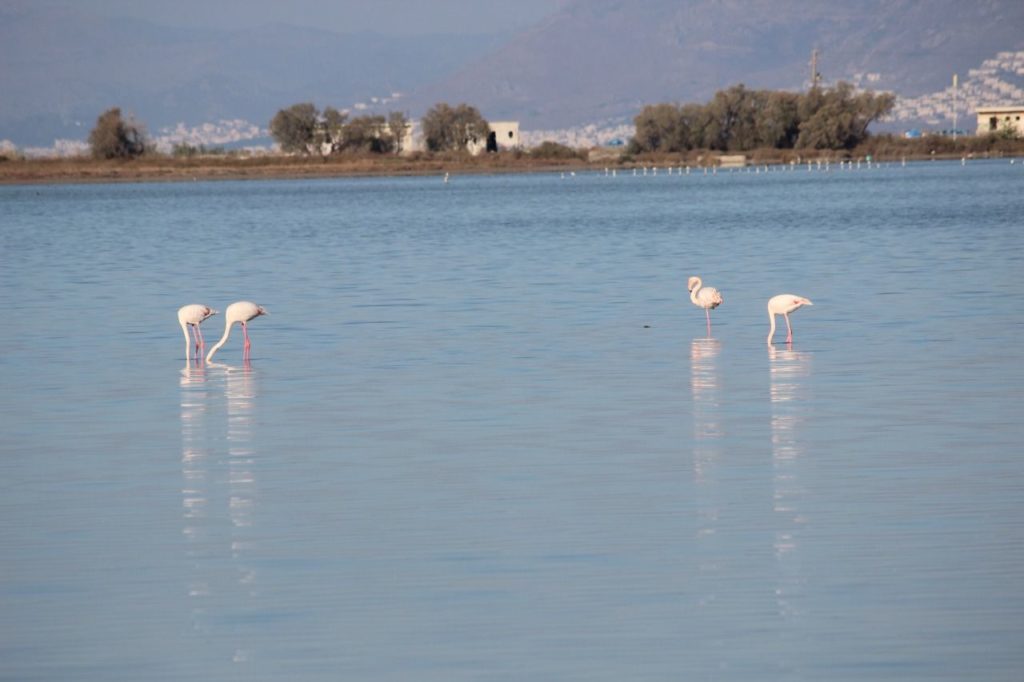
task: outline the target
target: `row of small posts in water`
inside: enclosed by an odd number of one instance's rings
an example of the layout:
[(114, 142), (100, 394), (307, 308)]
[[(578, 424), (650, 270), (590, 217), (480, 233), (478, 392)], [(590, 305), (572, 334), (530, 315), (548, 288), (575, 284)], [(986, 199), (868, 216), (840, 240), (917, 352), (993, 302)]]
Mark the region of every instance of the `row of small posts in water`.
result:
[[(689, 175), (693, 172), (705, 175), (716, 174), (722, 169), (722, 172), (761, 173), (795, 171), (798, 165), (794, 160), (788, 164), (771, 165), (767, 164), (759, 164), (752, 166), (723, 168), (718, 166), (700, 166), (692, 167), (688, 165), (666, 166), (667, 175)], [(850, 161), (839, 161), (838, 166), (840, 170), (856, 170), (876, 168), (882, 168), (882, 163), (867, 161)], [(806, 162), (806, 171), (832, 171), (832, 164), (828, 161), (817, 160)], [(642, 176), (658, 176), (660, 167), (655, 166), (649, 167), (643, 166), (639, 168), (631, 168), (633, 177)], [(610, 169), (606, 167), (603, 175), (610, 177), (617, 177), (617, 169)], [(902, 159), (902, 165), (906, 166), (906, 160)]]
[[(709, 166), (703, 165), (692, 167), (688, 165), (670, 166), (664, 167), (668, 175), (689, 175), (693, 172), (705, 175), (716, 175), (719, 171), (755, 173), (761, 173), (795, 171), (799, 167), (803, 167), (805, 163), (792, 161), (787, 164), (770, 165), (766, 164), (759, 164), (751, 166), (725, 168), (718, 166)], [(884, 165), (869, 157), (865, 159), (849, 160), (840, 160), (837, 165), (839, 170), (853, 171), (860, 170), (881, 169)], [(829, 172), (833, 170), (834, 164), (829, 160), (820, 160), (806, 161), (806, 172), (817, 171)], [(631, 168), (633, 177), (644, 176), (657, 176), (659, 172), (659, 166)], [(617, 169), (604, 168), (605, 177), (618, 177)], [(900, 160), (901, 167), (906, 167), (907, 161), (905, 157)], [(962, 157), (960, 165), (966, 165), (967, 157)], [(570, 174), (575, 177), (575, 172)]]

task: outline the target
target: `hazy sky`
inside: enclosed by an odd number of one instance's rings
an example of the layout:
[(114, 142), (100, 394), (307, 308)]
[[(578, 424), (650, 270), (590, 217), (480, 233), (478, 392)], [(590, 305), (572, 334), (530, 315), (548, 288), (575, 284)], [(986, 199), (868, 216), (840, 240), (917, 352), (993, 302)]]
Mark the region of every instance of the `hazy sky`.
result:
[(90, 6), (106, 14), (138, 17), (176, 26), (208, 26), (220, 28), (247, 27), (280, 22), (303, 26), (318, 26), (337, 32), (358, 32), (370, 30), (391, 34), (458, 33), (493, 33), (529, 26), (557, 10), (566, 0), (81, 0), (79, 7)]

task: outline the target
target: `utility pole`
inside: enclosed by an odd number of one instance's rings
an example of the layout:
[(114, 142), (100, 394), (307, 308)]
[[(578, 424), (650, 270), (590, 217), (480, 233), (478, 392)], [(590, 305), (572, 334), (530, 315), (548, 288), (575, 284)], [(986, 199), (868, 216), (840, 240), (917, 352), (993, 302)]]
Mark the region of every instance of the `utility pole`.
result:
[(815, 47), (812, 51), (810, 66), (811, 70), (810, 75), (810, 81), (812, 90), (820, 85), (821, 77), (817, 66), (819, 50)]
[(952, 81), (953, 91), (953, 140), (956, 141), (957, 137), (958, 113), (957, 105), (958, 101), (957, 95), (958, 93), (958, 76), (954, 72)]

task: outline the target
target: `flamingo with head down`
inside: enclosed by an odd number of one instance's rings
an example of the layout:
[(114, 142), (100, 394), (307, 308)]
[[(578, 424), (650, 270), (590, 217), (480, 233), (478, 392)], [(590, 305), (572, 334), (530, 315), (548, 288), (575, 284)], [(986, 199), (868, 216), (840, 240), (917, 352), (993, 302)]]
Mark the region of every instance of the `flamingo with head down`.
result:
[(200, 357), (199, 352), (205, 345), (199, 325), (210, 316), (218, 314), (218, 311), (214, 310), (207, 306), (200, 304), (191, 304), (181, 307), (178, 311), (178, 317), (185, 339), (186, 360), (191, 358), (191, 341), (188, 329), (190, 326), (193, 330), (195, 339), (196, 359)]
[(766, 341), (771, 345), (776, 326), (776, 315), (780, 314), (783, 315), (787, 326), (787, 336), (786, 343), (791, 343), (793, 339), (792, 328), (789, 318), (789, 314), (804, 306), (811, 306), (814, 304), (807, 298), (791, 294), (781, 294), (773, 297), (769, 300), (767, 306), (770, 319), (770, 330)]
[(268, 313), (263, 307), (248, 301), (241, 301), (230, 304), (225, 311), (225, 330), (222, 337), (206, 356), (206, 361), (210, 362), (213, 356), (228, 340), (232, 327), (236, 322), (241, 324), (244, 336), (243, 359), (249, 359), (251, 343), (247, 333), (247, 323), (257, 317)]

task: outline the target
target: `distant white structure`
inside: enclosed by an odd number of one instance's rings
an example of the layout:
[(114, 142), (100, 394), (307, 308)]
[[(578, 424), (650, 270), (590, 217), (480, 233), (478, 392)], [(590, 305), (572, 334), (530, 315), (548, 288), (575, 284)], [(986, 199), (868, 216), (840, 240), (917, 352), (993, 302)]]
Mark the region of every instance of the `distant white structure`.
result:
[(486, 151), (510, 151), (521, 147), (519, 121), (489, 121), (490, 132), (486, 140), (471, 142), (468, 146), (468, 151), (475, 156)]
[(990, 134), (1009, 130), (1024, 138), (1024, 105), (1012, 105), (1010, 106), (1003, 106), (981, 107), (977, 109), (977, 135), (983, 135)]
[(404, 156), (412, 154), (415, 151), (417, 151), (414, 135), (414, 122), (407, 122), (405, 126), (400, 144), (400, 155)]
[(747, 165), (747, 155), (737, 154), (735, 155), (721, 155), (718, 157), (719, 167), (725, 169), (745, 168)]

